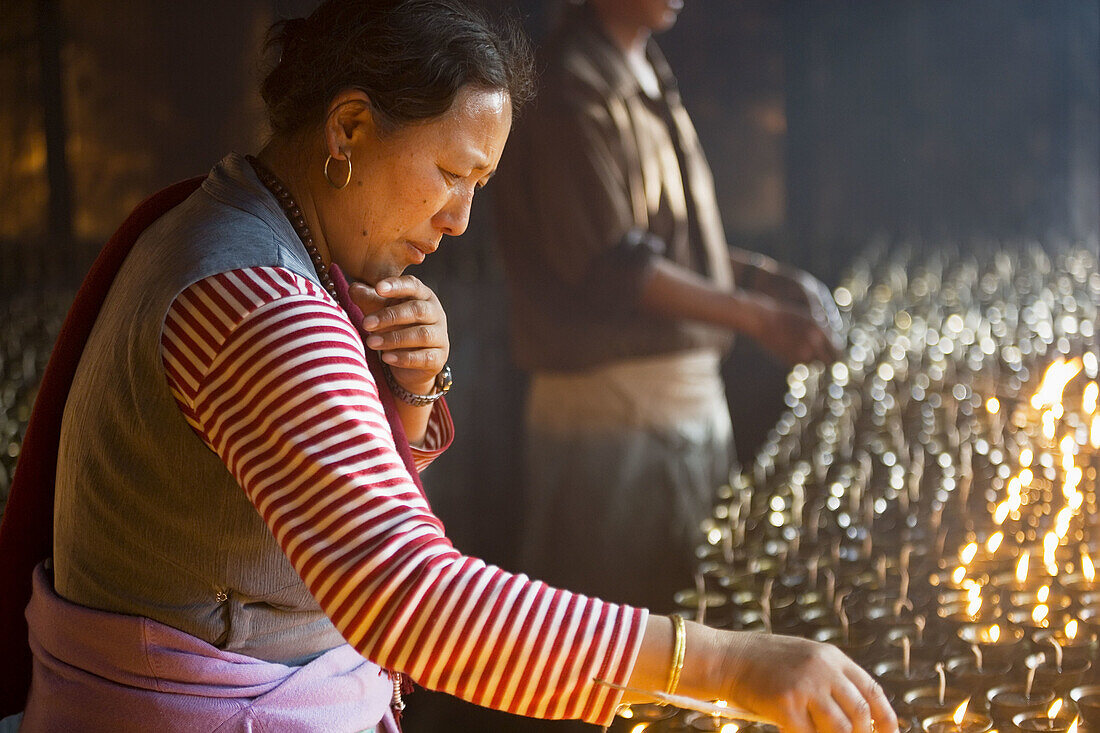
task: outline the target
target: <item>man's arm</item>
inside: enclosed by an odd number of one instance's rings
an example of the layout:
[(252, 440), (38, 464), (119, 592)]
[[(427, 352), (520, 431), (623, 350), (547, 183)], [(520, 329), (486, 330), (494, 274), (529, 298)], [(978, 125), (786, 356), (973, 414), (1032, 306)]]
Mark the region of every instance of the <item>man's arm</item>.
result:
[(651, 313), (700, 321), (722, 327), (750, 337), (787, 364), (819, 360), (830, 361), (836, 357), (829, 336), (815, 320), (806, 306), (780, 300), (765, 294), (738, 289), (728, 290), (718, 287), (705, 278), (668, 260), (661, 258), (651, 262), (642, 284), (640, 306)]

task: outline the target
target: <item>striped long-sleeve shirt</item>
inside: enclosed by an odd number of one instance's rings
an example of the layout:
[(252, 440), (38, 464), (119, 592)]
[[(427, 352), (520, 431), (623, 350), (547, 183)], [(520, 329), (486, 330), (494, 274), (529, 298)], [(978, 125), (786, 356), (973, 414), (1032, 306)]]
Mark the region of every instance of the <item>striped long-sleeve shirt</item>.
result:
[[(358, 652), (387, 669), (403, 672), (425, 687), (445, 691), (475, 703), (523, 715), (608, 723), (619, 697), (593, 682), (594, 677), (625, 684), (637, 655), (647, 612), (562, 591), (456, 552), (399, 458), (357, 331), (339, 305), (316, 284), (285, 269), (255, 267), (218, 274), (195, 283), (177, 297), (167, 315), (162, 335), (164, 365), (170, 388), (190, 425), (231, 471), (326, 614)], [(419, 469), (449, 442), (450, 420), (444, 409), (434, 409), (424, 450), (413, 452)]]

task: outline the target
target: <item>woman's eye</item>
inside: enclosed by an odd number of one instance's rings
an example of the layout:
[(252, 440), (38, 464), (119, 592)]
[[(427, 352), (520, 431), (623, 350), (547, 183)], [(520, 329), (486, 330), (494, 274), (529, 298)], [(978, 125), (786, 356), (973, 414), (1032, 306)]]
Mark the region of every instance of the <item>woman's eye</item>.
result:
[(439, 168), (440, 171), (447, 180), (453, 183), (463, 177), (456, 173), (447, 170), (443, 168)]

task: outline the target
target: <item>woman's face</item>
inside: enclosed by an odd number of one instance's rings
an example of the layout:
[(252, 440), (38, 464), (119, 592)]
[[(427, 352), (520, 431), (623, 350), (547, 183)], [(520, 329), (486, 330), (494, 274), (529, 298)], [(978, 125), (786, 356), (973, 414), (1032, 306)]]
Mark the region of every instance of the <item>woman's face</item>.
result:
[(605, 15), (625, 23), (648, 29), (653, 32), (658, 33), (668, 30), (675, 24), (677, 17), (683, 6), (683, 0), (598, 0)]
[[(374, 285), (383, 278), (400, 275), (408, 266), (419, 264), (438, 247), (443, 235), (459, 236), (467, 227), (474, 190), (483, 186), (495, 171), (511, 126), (511, 103), (505, 91), (465, 88), (457, 95), (450, 110), (432, 121), (409, 125), (384, 135), (363, 128), (350, 139), (351, 182), (341, 190), (330, 189), (318, 206), (324, 241), (329, 255), (349, 277)], [(330, 177), (341, 182), (346, 169), (342, 161), (333, 161)]]

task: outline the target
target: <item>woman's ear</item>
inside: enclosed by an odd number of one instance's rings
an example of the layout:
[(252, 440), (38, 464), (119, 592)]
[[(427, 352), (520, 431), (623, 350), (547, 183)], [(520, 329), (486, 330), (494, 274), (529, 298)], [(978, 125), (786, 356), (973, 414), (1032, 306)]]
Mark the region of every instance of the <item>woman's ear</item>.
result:
[(324, 132), (327, 153), (334, 158), (341, 160), (346, 159), (351, 148), (365, 135), (376, 135), (376, 126), (369, 97), (362, 90), (348, 89), (337, 94), (330, 102), (325, 119)]

